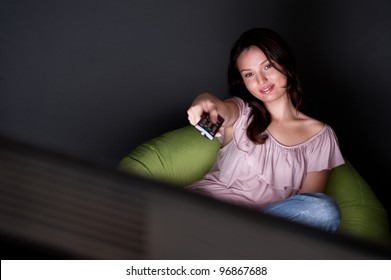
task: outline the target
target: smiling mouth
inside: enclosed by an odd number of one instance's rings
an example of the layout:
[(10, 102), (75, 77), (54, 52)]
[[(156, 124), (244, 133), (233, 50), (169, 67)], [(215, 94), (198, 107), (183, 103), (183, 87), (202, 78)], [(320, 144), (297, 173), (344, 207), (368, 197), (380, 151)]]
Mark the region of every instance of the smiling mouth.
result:
[(265, 87), (260, 90), (260, 93), (264, 94), (268, 94), (269, 93), (273, 90), (274, 86), (275, 85), (273, 85)]

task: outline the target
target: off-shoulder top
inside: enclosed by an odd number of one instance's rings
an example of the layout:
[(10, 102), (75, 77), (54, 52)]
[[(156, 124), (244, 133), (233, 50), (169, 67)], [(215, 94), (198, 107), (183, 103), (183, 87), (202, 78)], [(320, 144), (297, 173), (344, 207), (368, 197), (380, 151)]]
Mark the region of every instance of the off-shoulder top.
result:
[(239, 107), (240, 115), (234, 126), (233, 140), (221, 149), (217, 156), (217, 160), (209, 172), (200, 180), (185, 188), (227, 202), (247, 207), (259, 209), (270, 204), (283, 200), (298, 193), (307, 173), (333, 168), (345, 163), (339, 147), (337, 137), (330, 126), (325, 125), (322, 130), (303, 143), (292, 146), (281, 145), (267, 130), (268, 138), (264, 144), (255, 144), (247, 138), (246, 131), (249, 116), (252, 108), (241, 99), (234, 97), (233, 99)]

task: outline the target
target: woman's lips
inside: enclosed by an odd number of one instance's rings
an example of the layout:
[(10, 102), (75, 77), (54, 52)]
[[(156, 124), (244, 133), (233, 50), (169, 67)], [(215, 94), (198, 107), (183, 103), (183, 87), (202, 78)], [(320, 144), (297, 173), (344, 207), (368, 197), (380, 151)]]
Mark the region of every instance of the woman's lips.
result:
[(274, 86), (275, 85), (271, 85), (269, 86), (264, 87), (259, 91), (263, 94), (267, 94), (271, 92), (273, 90)]

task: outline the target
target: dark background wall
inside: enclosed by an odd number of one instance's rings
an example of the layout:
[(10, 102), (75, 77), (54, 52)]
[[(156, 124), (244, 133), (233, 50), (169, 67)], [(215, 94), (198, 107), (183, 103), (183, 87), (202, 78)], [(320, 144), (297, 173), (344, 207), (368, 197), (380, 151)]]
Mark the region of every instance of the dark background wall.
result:
[(244, 30), (254, 27), (270, 27), (285, 37), (295, 51), (305, 86), (304, 112), (331, 125), (338, 135), (343, 153), (370, 184), (385, 207), (390, 209), (390, 200), (386, 195), (389, 183), (390, 152), (391, 84), (388, 77), (391, 66), (391, 6), (388, 1), (334, 1), (188, 0), (140, 1), (132, 0), (36, 0), (0, 0), (0, 135), (9, 138), (114, 168), (122, 157), (143, 141), (167, 131), (187, 124), (186, 110), (195, 96), (202, 91), (210, 91), (223, 98), (226, 94), (226, 69), (229, 51), (233, 43)]

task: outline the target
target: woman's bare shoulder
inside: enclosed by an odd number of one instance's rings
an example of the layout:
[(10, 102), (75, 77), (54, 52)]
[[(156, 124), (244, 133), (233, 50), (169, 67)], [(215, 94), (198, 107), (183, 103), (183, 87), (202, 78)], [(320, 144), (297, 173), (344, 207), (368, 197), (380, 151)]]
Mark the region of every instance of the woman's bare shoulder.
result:
[(300, 119), (299, 117), (300, 127), (301, 127), (305, 130), (305, 134), (308, 136), (306, 137), (310, 137), (318, 133), (325, 127), (325, 123), (324, 123), (321, 121), (303, 114), (301, 112), (300, 115)]

